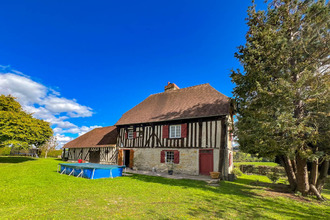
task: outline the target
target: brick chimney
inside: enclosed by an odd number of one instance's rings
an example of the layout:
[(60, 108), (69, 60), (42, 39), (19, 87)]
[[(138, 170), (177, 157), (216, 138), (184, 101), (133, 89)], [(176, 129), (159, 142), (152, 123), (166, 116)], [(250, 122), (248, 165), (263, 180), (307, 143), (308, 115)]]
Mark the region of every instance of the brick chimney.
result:
[(168, 82), (168, 85), (165, 86), (165, 92), (168, 91), (176, 90), (180, 89), (176, 84)]

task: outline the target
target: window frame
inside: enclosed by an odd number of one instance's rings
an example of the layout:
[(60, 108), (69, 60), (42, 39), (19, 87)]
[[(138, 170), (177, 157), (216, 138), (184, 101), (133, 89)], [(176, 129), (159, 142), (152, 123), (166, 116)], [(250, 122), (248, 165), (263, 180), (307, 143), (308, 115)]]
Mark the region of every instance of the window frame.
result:
[[(181, 138), (181, 124), (179, 125), (170, 125), (169, 128), (169, 138)], [(174, 136), (172, 136), (172, 129), (174, 129)]]
[(134, 138), (134, 134), (133, 130), (128, 130), (127, 133), (127, 139), (133, 139)]
[[(165, 151), (165, 163), (168, 164), (174, 164), (174, 160), (175, 154), (174, 156), (174, 151)], [(170, 159), (170, 161), (167, 160)], [(170, 154), (172, 155), (167, 155)]]

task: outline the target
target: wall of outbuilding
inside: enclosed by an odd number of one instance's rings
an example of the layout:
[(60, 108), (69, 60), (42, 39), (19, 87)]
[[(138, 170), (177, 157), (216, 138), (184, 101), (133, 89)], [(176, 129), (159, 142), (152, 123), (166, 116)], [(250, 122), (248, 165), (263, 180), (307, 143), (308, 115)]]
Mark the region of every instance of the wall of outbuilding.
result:
[(116, 148), (111, 146), (112, 147), (88, 148), (69, 148), (67, 149), (68, 153), (68, 160), (73, 162), (77, 162), (80, 159), (87, 161), (89, 161), (89, 151), (91, 150), (100, 149), (100, 163), (107, 164), (115, 164), (117, 159), (115, 153), (116, 155)]

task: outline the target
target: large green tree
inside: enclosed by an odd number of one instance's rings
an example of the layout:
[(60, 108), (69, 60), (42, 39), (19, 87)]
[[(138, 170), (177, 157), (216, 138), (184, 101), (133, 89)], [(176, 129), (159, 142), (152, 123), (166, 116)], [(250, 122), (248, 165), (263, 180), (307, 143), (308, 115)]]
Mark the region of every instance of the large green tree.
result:
[(267, 11), (257, 11), (254, 3), (248, 10), (247, 22), (249, 29), (246, 35), (246, 44), (240, 47), (235, 55), (244, 67), (244, 71), (237, 70), (232, 72), (231, 77), (236, 86), (234, 90), (234, 95), (237, 106), (238, 118), (236, 133), (241, 150), (264, 157), (271, 157), (278, 156), (285, 168), (291, 188), (299, 191), (304, 195), (312, 193), (322, 200), (320, 193), (329, 169), (330, 146), (329, 141), (329, 117), (330, 99), (329, 95), (330, 77), (329, 71), (330, 41), (329, 33), (330, 17), (329, 3), (322, 1), (307, 0), (303, 1), (295, 0), (275, 0), (268, 3)]
[(13, 146), (21, 148), (27, 148), (33, 145), (38, 147), (45, 143), (52, 136), (53, 132), (51, 128), (49, 123), (39, 119), (34, 118), (31, 114), (26, 113), (22, 108), (20, 104), (16, 101), (14, 97), (10, 96), (0, 95), (0, 147), (5, 146)]

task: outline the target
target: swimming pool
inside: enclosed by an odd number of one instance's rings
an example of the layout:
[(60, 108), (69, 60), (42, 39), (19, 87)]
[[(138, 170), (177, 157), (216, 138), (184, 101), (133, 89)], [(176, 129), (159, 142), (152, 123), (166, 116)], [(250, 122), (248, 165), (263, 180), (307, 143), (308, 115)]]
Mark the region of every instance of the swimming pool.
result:
[(109, 178), (113, 178), (117, 177), (122, 176), (123, 168), (124, 170), (125, 166), (111, 165), (100, 164), (92, 163), (61, 163), (59, 164), (60, 168), (57, 170), (62, 174), (66, 174), (70, 176), (71, 175), (78, 177), (82, 177), (92, 179)]

